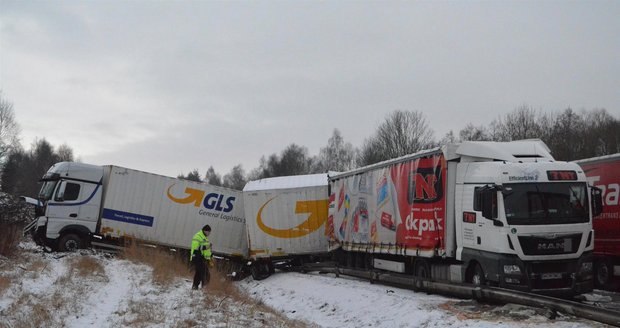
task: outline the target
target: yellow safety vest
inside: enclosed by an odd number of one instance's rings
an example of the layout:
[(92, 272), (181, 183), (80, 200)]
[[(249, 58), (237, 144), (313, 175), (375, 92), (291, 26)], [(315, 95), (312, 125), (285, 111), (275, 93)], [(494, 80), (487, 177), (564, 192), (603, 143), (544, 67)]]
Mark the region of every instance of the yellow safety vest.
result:
[(190, 261), (193, 259), (194, 253), (197, 249), (200, 251), (204, 259), (210, 259), (212, 255), (211, 244), (208, 239), (204, 234), (202, 230), (201, 230), (193, 236), (191, 244)]

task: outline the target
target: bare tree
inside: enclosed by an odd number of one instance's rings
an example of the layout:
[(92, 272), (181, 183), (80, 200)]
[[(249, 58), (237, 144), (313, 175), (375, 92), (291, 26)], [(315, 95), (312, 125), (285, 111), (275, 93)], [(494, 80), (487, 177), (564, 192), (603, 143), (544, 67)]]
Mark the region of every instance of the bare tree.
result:
[(216, 173), (213, 167), (214, 166), (210, 166), (205, 175), (205, 182), (206, 182), (211, 185), (218, 186), (222, 186), (222, 179), (220, 175)]
[(357, 164), (368, 165), (380, 161), (398, 157), (417, 152), (424, 149), (431, 148), (434, 144), (433, 131), (429, 126), (422, 112), (413, 111), (395, 111), (388, 115), (384, 122), (379, 126), (374, 136), (367, 140), (364, 144), (360, 152), (360, 159)]
[(318, 158), (316, 167), (312, 170), (315, 172), (325, 172), (330, 170), (335, 171), (346, 171), (352, 169), (355, 163), (355, 150), (351, 143), (345, 142), (343, 137), (338, 129), (334, 129), (332, 136), (329, 138), (327, 146), (321, 149)]
[(440, 145), (442, 145), (450, 143), (456, 143), (460, 141), (460, 139), (456, 137), (453, 131), (451, 130), (437, 143)]
[(70, 162), (74, 161), (73, 149), (71, 148), (66, 144), (61, 144), (56, 151), (56, 154), (59, 162)]
[(542, 132), (539, 122), (540, 113), (527, 105), (522, 105), (503, 117), (498, 119), (492, 123), (493, 136), (496, 141), (507, 141), (527, 139), (535, 138), (539, 138)]
[(259, 167), (255, 169), (250, 173), (249, 178), (253, 180), (272, 177), (295, 175), (308, 174), (314, 166), (314, 159), (308, 156), (308, 151), (306, 147), (291, 144), (281, 152), (280, 156), (273, 154), (266, 158), (264, 156), (261, 158)]
[(186, 175), (181, 174), (177, 176), (177, 178), (186, 180), (198, 182), (202, 182), (198, 169), (194, 169), (185, 176)]
[(15, 119), (13, 104), (2, 97), (2, 94), (0, 90), (0, 164), (4, 161), (9, 152), (14, 148), (19, 145), (18, 137), (20, 130), (19, 126)]
[(365, 140), (362, 146), (358, 151), (356, 155), (356, 163), (358, 167), (364, 166), (380, 162), (387, 159), (382, 151), (382, 146), (380, 141), (372, 137)]
[(596, 109), (583, 113), (585, 141), (584, 153), (582, 158), (587, 157), (601, 156), (607, 154), (611, 154), (620, 152), (620, 121), (611, 116), (605, 109)]
[(468, 123), (464, 129), (460, 130), (459, 135), (461, 141), (488, 141), (492, 139), (484, 126), (475, 126), (471, 123)]
[(224, 175), (223, 182), (223, 186), (229, 188), (238, 190), (242, 190), (247, 182), (245, 177), (245, 173), (243, 169), (241, 164), (234, 166), (230, 173)]

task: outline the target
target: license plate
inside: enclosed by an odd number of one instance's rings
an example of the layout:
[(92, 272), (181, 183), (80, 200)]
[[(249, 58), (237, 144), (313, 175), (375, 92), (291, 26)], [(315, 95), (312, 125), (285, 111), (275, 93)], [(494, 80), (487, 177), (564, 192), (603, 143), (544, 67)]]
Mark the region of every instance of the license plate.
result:
[(544, 280), (561, 279), (562, 277), (562, 273), (544, 273), (541, 275), (541, 279)]

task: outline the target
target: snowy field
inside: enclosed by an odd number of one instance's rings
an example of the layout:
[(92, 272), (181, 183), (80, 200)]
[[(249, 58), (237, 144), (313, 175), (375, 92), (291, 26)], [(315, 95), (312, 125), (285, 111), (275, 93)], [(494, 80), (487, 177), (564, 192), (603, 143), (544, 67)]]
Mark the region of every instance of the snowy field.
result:
[(162, 284), (153, 279), (153, 269), (149, 266), (89, 251), (73, 254), (44, 253), (32, 243), (21, 243), (21, 254), (17, 260), (0, 258), (0, 327), (253, 327), (512, 327), (605, 327), (601, 324), (560, 314), (555, 317), (547, 311), (514, 305), (487, 305), (379, 285), (348, 277), (316, 274), (278, 273), (262, 281), (254, 281), (251, 277), (239, 282), (232, 283), (214, 278), (206, 292), (190, 290), (189, 272)]

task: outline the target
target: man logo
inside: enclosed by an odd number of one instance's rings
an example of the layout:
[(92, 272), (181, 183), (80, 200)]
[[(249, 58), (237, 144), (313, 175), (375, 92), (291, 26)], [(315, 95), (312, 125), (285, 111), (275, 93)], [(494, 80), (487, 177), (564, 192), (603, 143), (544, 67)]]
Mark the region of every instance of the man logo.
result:
[(269, 235), (280, 238), (298, 238), (309, 234), (317, 230), (327, 221), (329, 200), (328, 199), (307, 201), (297, 201), (296, 204), (295, 214), (301, 214), (308, 213), (310, 214), (307, 220), (292, 228), (288, 229), (276, 229), (266, 225), (263, 220), (263, 211), (270, 202), (277, 197), (274, 197), (265, 202), (260, 208), (257, 215), (257, 223), (260, 229)]

